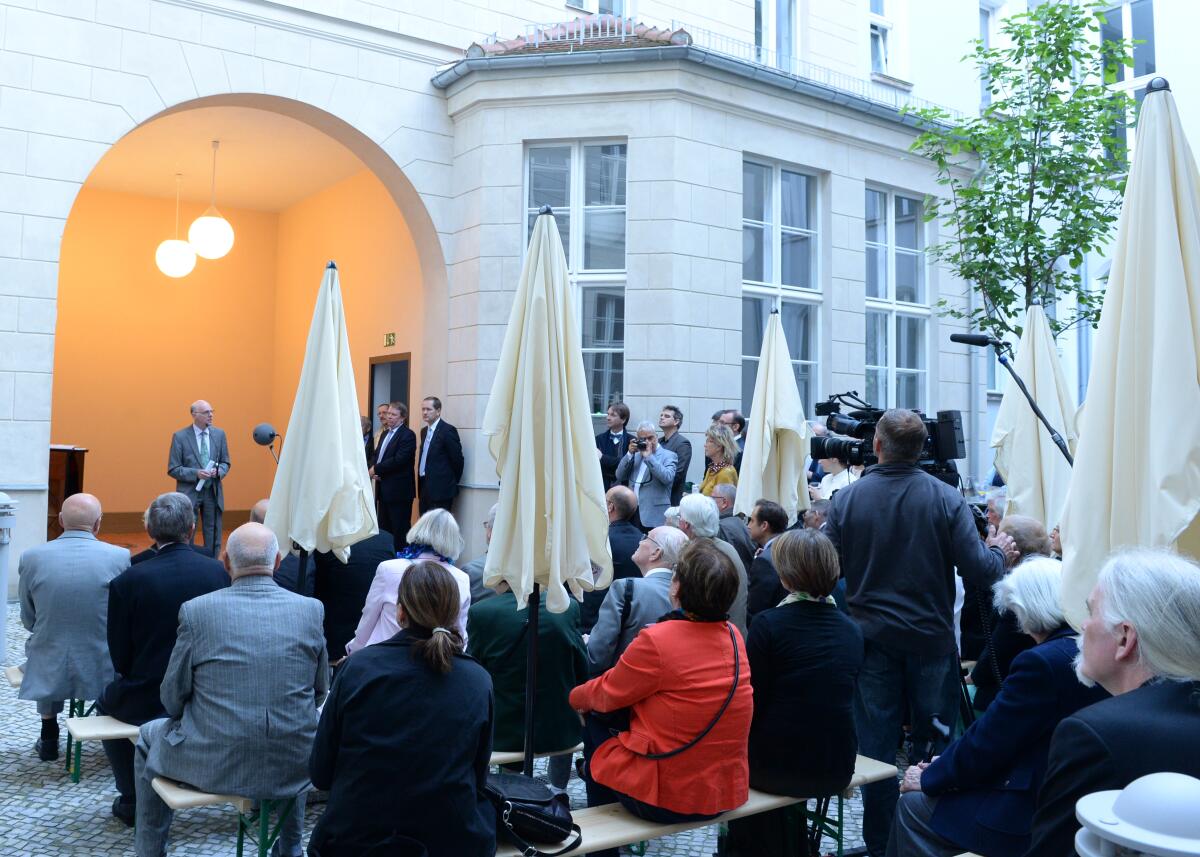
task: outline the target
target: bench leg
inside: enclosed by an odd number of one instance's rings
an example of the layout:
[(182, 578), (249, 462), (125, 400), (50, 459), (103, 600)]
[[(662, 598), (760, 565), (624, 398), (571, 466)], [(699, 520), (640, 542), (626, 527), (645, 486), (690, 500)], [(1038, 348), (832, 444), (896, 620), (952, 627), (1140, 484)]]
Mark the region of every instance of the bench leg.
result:
[[(295, 798), (290, 798), (285, 801), (259, 800), (257, 817), (238, 812), (238, 833), (237, 856), (243, 857), (244, 843), (247, 833), (256, 844), (258, 857), (269, 857), (270, 851), (282, 831), (284, 825), (295, 808)], [(278, 820), (273, 829), (270, 823), (271, 810), (276, 808), (279, 812)], [(252, 831), (252, 826), (257, 826), (257, 835)]]

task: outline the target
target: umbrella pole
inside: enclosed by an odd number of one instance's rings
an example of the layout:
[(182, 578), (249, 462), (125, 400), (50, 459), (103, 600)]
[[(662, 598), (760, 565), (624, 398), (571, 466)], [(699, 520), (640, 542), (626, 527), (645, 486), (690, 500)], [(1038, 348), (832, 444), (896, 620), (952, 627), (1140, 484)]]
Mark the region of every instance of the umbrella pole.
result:
[(997, 344), (995, 348), (998, 360), (1007, 370), (1012, 377), (1027, 400), (1038, 419), (1044, 424), (1052, 440), (1072, 467), (1074, 463), (1073, 458), (1065, 441), (1060, 434), (1051, 424), (1046, 416), (1040, 408), (1024, 383), (1011, 364), (1012, 363)]
[(535, 582), (528, 600), (527, 634), (528, 642), (525, 703), (524, 736), (524, 750), (523, 773), (527, 776), (533, 776), (534, 743), (533, 737), (534, 725), (534, 713), (536, 697), (537, 655), (538, 626), (539, 622), (540, 586)]
[(297, 575), (297, 594), (304, 595), (306, 591), (306, 586), (308, 551), (300, 548), (298, 557), (299, 565)]

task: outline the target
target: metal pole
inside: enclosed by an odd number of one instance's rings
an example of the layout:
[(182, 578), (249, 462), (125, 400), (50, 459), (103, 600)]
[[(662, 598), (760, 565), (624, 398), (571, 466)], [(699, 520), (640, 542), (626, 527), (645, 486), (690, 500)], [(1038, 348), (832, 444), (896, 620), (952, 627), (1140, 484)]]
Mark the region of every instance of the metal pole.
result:
[(536, 582), (528, 599), (527, 635), (528, 641), (525, 704), (523, 773), (528, 776), (533, 776), (534, 745), (534, 713), (536, 701), (536, 684), (537, 672), (539, 611), (540, 601), (540, 586)]
[(1024, 395), (1038, 419), (1043, 423), (1052, 439), (1064, 456), (1069, 464), (1073, 467), (1073, 458), (1066, 443), (1060, 434), (1051, 424), (1036, 402), (1023, 381), (1015, 371), (1009, 359), (1001, 349), (1002, 342), (994, 346), (997, 354), (998, 360), (1007, 370), (1013, 378)]

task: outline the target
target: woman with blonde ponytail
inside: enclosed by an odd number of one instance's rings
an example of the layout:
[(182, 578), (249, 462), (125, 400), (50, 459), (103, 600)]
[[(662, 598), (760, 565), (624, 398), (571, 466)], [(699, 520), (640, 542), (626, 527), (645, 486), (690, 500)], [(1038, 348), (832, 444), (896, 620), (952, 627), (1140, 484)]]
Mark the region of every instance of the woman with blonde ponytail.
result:
[(459, 587), (453, 575), (437, 562), (419, 561), (409, 566), (399, 582), (396, 595), (398, 634), (352, 654), (342, 666), (324, 708), (310, 760), (310, 775), (315, 786), (330, 792), (327, 808), (313, 831), (309, 848), (310, 857), (339, 857), (372, 853), (425, 853), (430, 857), (495, 854), (495, 813), (483, 793), (492, 748), (492, 685), (487, 672), (464, 652), (458, 625)]

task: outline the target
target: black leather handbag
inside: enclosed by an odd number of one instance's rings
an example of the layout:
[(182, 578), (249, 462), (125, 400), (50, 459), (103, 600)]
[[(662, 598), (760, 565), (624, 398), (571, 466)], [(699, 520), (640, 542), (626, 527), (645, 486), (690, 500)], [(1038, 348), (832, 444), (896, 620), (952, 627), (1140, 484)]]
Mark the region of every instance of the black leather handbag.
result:
[[(484, 792), (497, 811), (497, 836), (508, 840), (518, 847), (524, 857), (556, 857), (577, 849), (582, 841), (582, 831), (572, 818), (567, 794), (554, 792), (543, 783), (521, 773), (489, 773)], [(542, 852), (530, 843), (557, 844), (573, 834), (573, 838), (565, 847), (553, 852)]]

